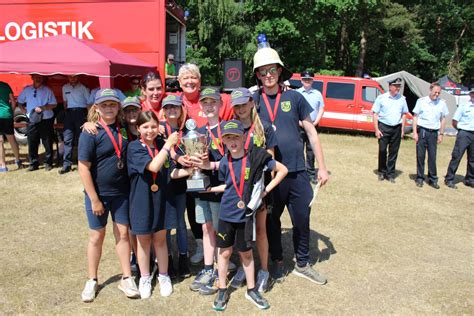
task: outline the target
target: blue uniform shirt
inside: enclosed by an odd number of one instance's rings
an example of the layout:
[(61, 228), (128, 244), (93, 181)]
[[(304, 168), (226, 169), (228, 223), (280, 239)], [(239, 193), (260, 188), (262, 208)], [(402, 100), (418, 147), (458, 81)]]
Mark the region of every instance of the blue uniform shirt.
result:
[[(25, 87), (18, 97), (18, 103), (22, 104), (26, 104), (26, 110), (28, 115), (37, 107), (42, 107), (51, 104), (57, 104), (56, 99), (52, 91), (49, 87), (42, 85), (38, 88), (34, 88), (33, 84)], [(54, 114), (52, 110), (43, 110), (43, 119), (48, 119), (53, 118)]]
[(322, 94), (316, 89), (312, 88), (310, 90), (306, 90), (303, 86), (296, 90), (303, 95), (313, 109), (313, 110), (310, 115), (313, 122), (316, 120), (318, 113), (321, 108), (324, 108), (324, 102)]
[[(275, 149), (275, 159), (287, 167), (289, 172), (293, 172), (306, 170), (305, 164), (303, 140), (301, 136), (299, 122), (305, 119), (310, 115), (312, 108), (301, 94), (293, 90), (282, 92), (274, 124), (276, 128), (275, 134), (277, 139), (277, 146)], [(258, 112), (261, 120), (271, 124), (271, 120), (267, 109), (259, 90), (252, 96), (258, 105)], [(270, 106), (273, 112), (276, 95), (268, 95)]]
[(399, 94), (394, 97), (391, 96), (389, 92), (377, 96), (372, 108), (373, 112), (378, 114), (379, 122), (390, 126), (394, 126), (398, 125), (402, 123), (402, 118), (403, 114), (408, 113), (408, 108), (405, 97)]
[(63, 101), (67, 102), (67, 109), (78, 108), (87, 108), (88, 100), (90, 96), (89, 89), (82, 84), (78, 82), (74, 87), (69, 83), (64, 85), (62, 88)]
[[(263, 129), (264, 127), (265, 145), (265, 149), (271, 149), (276, 147), (277, 145), (277, 141), (276, 137), (275, 132), (272, 127), (268, 122), (264, 121), (262, 121)], [(253, 147), (254, 146), (259, 147), (263, 147), (263, 140), (258, 138), (259, 137), (255, 137), (254, 132), (253, 132), (250, 137), (251, 137), (249, 144), (248, 150), (250, 151)], [(250, 127), (244, 129), (245, 133), (245, 138), (243, 139), (247, 140), (247, 134), (250, 128)]]
[[(117, 196), (129, 193), (129, 181), (127, 173), (126, 156), (127, 141), (123, 138), (123, 145), (121, 155), (124, 165), (123, 169), (117, 169), (118, 158), (115, 153), (115, 149), (105, 130), (99, 125), (97, 135), (93, 135), (86, 132), (82, 132), (79, 139), (78, 152), (78, 160), (90, 162), (91, 164), (90, 170), (97, 194), (100, 196)], [(122, 136), (117, 130), (115, 125), (108, 125), (116, 141)]]
[[(240, 209), (236, 206), (241, 199), (237, 193), (230, 174), (227, 155), (221, 159), (219, 167), (219, 178), (226, 186), (222, 197), (219, 216), (219, 219), (229, 222), (238, 223), (245, 222), (245, 209)], [(238, 159), (232, 159), (233, 171), (234, 169), (236, 183), (239, 188), (240, 185), (240, 179), (242, 168), (242, 163), (243, 157)], [(269, 171), (273, 171), (276, 165), (275, 160), (268, 160), (265, 166)], [(247, 159), (246, 164), (245, 181), (249, 177), (251, 167), (248, 157)], [(245, 182), (243, 192), (246, 192), (246, 187), (251, 184)]]
[[(186, 182), (187, 178), (185, 177), (177, 179), (173, 179), (172, 180), (170, 176), (168, 183), (169, 190), (167, 190), (168, 196), (186, 193), (187, 186)], [(180, 169), (184, 168), (180, 164), (173, 160), (169, 156), (169, 174), (175, 169)], [(180, 142), (178, 146), (175, 146), (175, 152), (180, 155), (184, 155), (185, 153), (184, 145)], [(160, 126), (161, 125), (165, 127), (165, 138), (169, 137), (165, 122), (160, 122)], [(185, 127), (184, 129), (183, 127), (182, 136), (186, 135), (188, 131)], [(171, 132), (175, 132), (179, 131), (179, 129), (170, 127)]]
[[(197, 129), (197, 132), (201, 134), (208, 135), (208, 147), (209, 161), (219, 162), (223, 157), (217, 147), (212, 140), (211, 136), (209, 134), (207, 129), (207, 125), (205, 125)], [(198, 196), (199, 199), (207, 201), (216, 202), (221, 202), (222, 193), (200, 193)], [(203, 173), (209, 176), (210, 180), (211, 186), (217, 186), (222, 184), (223, 182), (219, 180), (218, 171), (216, 170), (203, 170)], [(223, 143), (221, 139), (219, 139), (217, 125), (213, 127), (212, 126), (211, 131), (219, 143)], [(224, 153), (227, 151), (224, 145)]]
[(457, 121), (458, 122), (457, 127), (459, 129), (470, 131), (474, 131), (474, 102), (470, 101), (469, 102), (462, 105), (458, 107), (452, 119)]
[[(168, 176), (168, 169), (164, 167), (159, 171), (155, 183), (151, 172), (145, 168), (153, 159), (149, 154), (146, 145), (139, 140), (135, 140), (128, 145), (127, 154), (127, 159), (128, 173), (130, 177), (130, 193), (129, 197), (130, 205), (130, 213), (134, 213), (134, 222), (140, 221), (145, 223), (159, 220), (164, 221), (164, 216), (159, 216), (162, 218), (151, 218), (157, 213), (153, 210), (157, 207), (160, 211), (165, 209), (164, 205)], [(162, 148), (165, 142), (158, 138), (156, 142), (158, 149)], [(156, 192), (151, 192), (151, 185), (154, 183), (158, 184), (159, 190)], [(162, 222), (159, 226), (163, 226)]]
[(431, 100), (430, 96), (426, 96), (418, 99), (414, 108), (413, 113), (418, 117), (417, 124), (422, 127), (430, 129), (438, 130), (440, 127), (441, 119), (449, 114), (446, 102), (441, 99)]

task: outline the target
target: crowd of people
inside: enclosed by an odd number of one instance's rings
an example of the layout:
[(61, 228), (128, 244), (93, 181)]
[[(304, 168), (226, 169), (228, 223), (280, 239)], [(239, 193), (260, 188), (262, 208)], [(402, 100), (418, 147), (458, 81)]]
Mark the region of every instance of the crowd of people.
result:
[[(254, 73), (258, 89), (253, 93), (244, 87), (236, 89), (230, 94), (221, 94), (216, 87), (201, 87), (201, 75), (197, 65), (185, 64), (166, 79), (177, 80), (182, 92), (166, 94), (163, 81), (157, 73), (148, 73), (140, 79), (132, 78), (130, 91), (123, 95), (116, 89), (97, 89), (91, 92), (74, 76), (68, 76), (68, 82), (62, 89), (66, 117), (64, 123), (64, 159), (60, 174), (71, 172), (73, 144), (78, 137), (78, 172), (84, 187), (84, 200), (89, 230), (89, 239), (87, 247), (88, 277), (81, 296), (84, 302), (94, 301), (98, 290), (98, 271), (109, 213), (112, 218), (116, 251), (122, 271), (122, 277), (118, 286), (127, 297), (147, 299), (152, 295), (153, 267), (157, 266), (157, 286), (162, 296), (170, 296), (173, 291), (172, 279), (176, 277), (187, 278), (191, 276), (189, 264), (202, 264), (202, 268), (190, 285), (190, 290), (206, 295), (216, 295), (212, 307), (218, 311), (225, 310), (229, 299), (229, 286), (237, 288), (247, 284), (245, 297), (260, 309), (267, 309), (270, 305), (263, 295), (270, 287), (271, 280), (281, 282), (286, 275), (281, 233), (281, 217), (286, 206), (291, 219), (295, 264), (292, 274), (318, 284), (325, 284), (328, 280), (310, 265), (310, 215), (314, 184), (325, 185), (329, 178), (319, 137), (316, 128), (324, 110), (324, 102), (320, 92), (312, 87), (313, 74), (307, 71), (301, 74), (303, 86), (298, 90), (287, 89), (284, 83), (291, 75), (276, 51), (269, 47), (261, 47), (254, 56)], [(52, 168), (53, 109), (57, 103), (54, 95), (39, 75), (32, 75), (33, 83), (22, 91), (17, 101), (28, 116), (28, 145), (29, 171), (39, 169), (38, 150), (40, 139), (45, 149), (45, 171)], [(390, 83), (388, 92), (379, 96), (373, 106), (376, 135), (379, 141), (379, 180), (395, 181), (395, 165), (403, 129), (403, 116), (408, 110), (405, 98), (399, 94), (401, 78)], [(429, 96), (419, 99), (415, 107), (414, 138), (417, 143), (417, 185), (423, 184), (425, 151), (428, 151), (428, 183), (438, 189), (435, 160), (436, 144), (441, 142), (447, 113), (446, 103), (439, 98), (440, 86), (433, 83)], [(457, 109), (452, 123), (459, 131), (446, 178), (446, 186), (454, 187), (453, 179), (463, 153), (468, 151), (468, 165), (465, 184), (474, 186), (474, 91), (471, 91), (471, 102)], [(6, 135), (15, 155), (17, 166), (21, 163), (13, 132), (12, 110), (16, 101), (9, 86), (2, 83), (0, 87), (0, 132)], [(183, 139), (191, 130), (206, 137), (207, 152), (188, 155)], [(186, 179), (199, 169), (210, 179), (210, 186), (199, 192), (188, 192)], [(188, 240), (185, 213), (196, 242), (196, 253), (189, 258)], [(170, 232), (176, 228), (177, 269), (172, 255), (173, 244)], [(0, 171), (6, 171), (2, 140), (0, 148)], [(255, 243), (261, 267), (256, 268), (253, 252)], [(229, 261), (234, 250), (239, 254), (240, 262)], [(138, 286), (131, 274), (136, 268), (139, 274)], [(228, 270), (235, 270), (235, 274), (227, 285)]]

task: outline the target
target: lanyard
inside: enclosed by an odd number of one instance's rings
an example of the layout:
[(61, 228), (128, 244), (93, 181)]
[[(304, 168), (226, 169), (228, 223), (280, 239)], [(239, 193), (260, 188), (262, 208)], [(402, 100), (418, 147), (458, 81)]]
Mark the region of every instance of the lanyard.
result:
[[(104, 122), (102, 118), (99, 120), (99, 124), (103, 127), (112, 143), (114, 147), (116, 155), (117, 156), (119, 160), (121, 160), (122, 142), (122, 137), (120, 133), (118, 133), (118, 145), (110, 129), (106, 123)], [(119, 126), (117, 122), (116, 124), (116, 128), (119, 129)]]
[(245, 179), (245, 172), (246, 168), (247, 154), (245, 153), (243, 159), (242, 157), (242, 162), (240, 179), (239, 188), (237, 185), (231, 156), (229, 153), (228, 158), (229, 169), (233, 185), (237, 193), (241, 200), (243, 200), (243, 194)]
[(268, 112), (270, 119), (272, 124), (274, 124), (278, 110), (279, 102), (280, 102), (281, 94), (280, 88), (279, 87), (276, 99), (274, 104), (274, 108), (272, 112), (272, 110), (267, 96), (264, 90), (262, 93), (262, 96)]
[(252, 139), (252, 135), (255, 125), (253, 122), (250, 128), (247, 133), (247, 138), (245, 142), (244, 147), (245, 152), (247, 152), (250, 142), (251, 137)]
[(208, 123), (207, 126), (207, 128), (210, 135), (212, 139), (213, 144), (217, 147), (221, 156), (224, 156), (224, 150), (223, 145), (217, 140), (219, 139), (222, 139), (221, 134), (220, 123), (219, 121), (217, 127), (218, 135), (218, 139), (217, 139), (216, 138), (212, 132), (210, 127)]
[[(165, 124), (167, 132), (167, 137), (172, 134), (172, 130), (169, 124), (168, 123), (167, 121)], [(181, 128), (179, 131), (179, 136), (177, 144), (174, 146), (177, 147), (180, 145), (183, 131), (182, 130)]]
[[(146, 147), (148, 151), (148, 153), (152, 159), (158, 155), (159, 151), (157, 148), (156, 142), (154, 140), (154, 151), (152, 151), (152, 150), (148, 144), (142, 139), (141, 140), (141, 141)], [(159, 173), (152, 172), (153, 183), (155, 184), (156, 182), (157, 174)]]

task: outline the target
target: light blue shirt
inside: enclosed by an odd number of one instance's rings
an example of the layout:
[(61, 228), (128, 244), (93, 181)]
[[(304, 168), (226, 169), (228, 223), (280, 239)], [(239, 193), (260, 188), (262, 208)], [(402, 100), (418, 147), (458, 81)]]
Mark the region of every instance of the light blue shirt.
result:
[(428, 96), (417, 99), (415, 107), (413, 111), (418, 118), (416, 124), (427, 129), (432, 129), (436, 130), (440, 129), (441, 119), (449, 114), (448, 108), (446, 102), (442, 99), (430, 100), (432, 99)]
[(457, 128), (460, 129), (470, 131), (474, 131), (474, 102), (470, 101), (469, 102), (462, 105), (458, 107), (452, 119), (457, 121)]
[(86, 108), (88, 100), (90, 96), (89, 89), (82, 84), (78, 82), (74, 87), (69, 83), (64, 85), (62, 88), (62, 93), (63, 99), (67, 104), (67, 109), (76, 108)]
[[(31, 112), (37, 107), (41, 107), (52, 104), (56, 105), (57, 103), (56, 99), (52, 91), (49, 87), (42, 85), (38, 88), (36, 88), (32, 85), (27, 85), (23, 90), (18, 97), (17, 101), (21, 104), (25, 104), (28, 118)], [(43, 119), (48, 119), (53, 118), (54, 114), (52, 110), (43, 110)]]
[(314, 122), (316, 120), (318, 113), (321, 108), (324, 108), (324, 102), (322, 94), (316, 89), (314, 89), (306, 90), (303, 86), (296, 90), (301, 93), (305, 98), (313, 109), (313, 110), (315, 110), (310, 113), (311, 120)]
[[(95, 97), (97, 92), (100, 88), (98, 87), (96, 88), (95, 88), (91, 91), (87, 104), (90, 104), (88, 105), (94, 104), (95, 100)], [(116, 88), (112, 89), (117, 93), (120, 100), (123, 101), (126, 97), (120, 89)]]
[(375, 101), (372, 108), (373, 113), (378, 114), (378, 120), (382, 123), (390, 126), (394, 126), (398, 125), (402, 123), (402, 117), (404, 114), (409, 112), (405, 97), (399, 94), (393, 97), (388, 92), (378, 96)]

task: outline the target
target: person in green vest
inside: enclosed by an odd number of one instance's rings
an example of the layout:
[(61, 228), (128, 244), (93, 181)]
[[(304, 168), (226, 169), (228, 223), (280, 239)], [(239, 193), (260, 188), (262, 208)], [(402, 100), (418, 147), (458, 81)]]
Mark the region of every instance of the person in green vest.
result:
[(165, 77), (166, 87), (170, 89), (178, 88), (178, 77), (176, 73), (176, 68), (174, 62), (174, 55), (172, 54), (168, 54), (167, 61), (165, 64)]
[(124, 93), (126, 97), (136, 97), (134, 96), (140, 97), (141, 95), (140, 78), (138, 77), (131, 77), (129, 82), (130, 84), (130, 89), (128, 90)]

